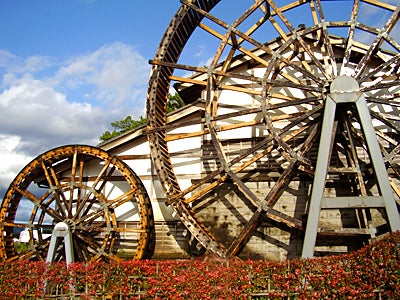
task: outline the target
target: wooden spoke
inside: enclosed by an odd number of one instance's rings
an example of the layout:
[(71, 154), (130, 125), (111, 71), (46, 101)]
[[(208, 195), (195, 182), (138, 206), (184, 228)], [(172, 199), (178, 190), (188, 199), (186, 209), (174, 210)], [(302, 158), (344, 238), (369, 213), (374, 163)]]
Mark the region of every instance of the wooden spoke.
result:
[(51, 166), (50, 168), (46, 166), (44, 161), (42, 159), (41, 164), (42, 168), (48, 184), (49, 186), (49, 190), (53, 193), (59, 207), (63, 207), (60, 211), (64, 218), (67, 218), (67, 214), (69, 210), (68, 208), (68, 204), (64, 195), (65, 194), (59, 193), (59, 183), (56, 174), (52, 170)]
[(81, 199), (80, 204), (77, 208), (77, 215), (81, 214), (83, 207), (85, 210), (82, 214), (86, 214), (91, 208), (93, 204), (93, 199), (92, 194), (97, 192), (97, 186), (101, 179), (103, 178), (104, 174), (107, 170), (111, 162), (112, 157), (109, 157), (105, 163), (102, 167), (102, 168), (96, 176), (92, 185), (90, 189), (88, 189), (86, 195)]
[[(375, 0), (358, 0), (340, 3), (343, 14), (338, 20), (333, 19), (330, 2), (320, 0), (310, 1), (252, 0), (241, 2), (242, 8), (234, 12), (228, 1), (209, 0), (205, 1), (184, 1), (168, 28), (152, 63), (153, 68), (148, 90), (147, 130), (153, 162), (168, 200), (194, 237), (208, 250), (222, 256), (237, 255), (244, 256), (262, 242), (269, 243), (267, 222), (274, 224), (300, 243), (303, 224), (312, 190), (317, 158), (321, 151), (318, 140), (326, 138), (320, 136), (327, 96), (332, 94), (331, 85), (338, 77), (346, 76), (357, 81), (360, 90), (356, 92), (366, 100), (373, 127), (386, 162), (389, 176), (398, 178), (399, 142), (399, 104), (400, 92), (398, 74), (400, 63), (398, 38), (392, 33), (398, 22), (399, 7)], [(328, 182), (336, 188), (346, 186), (365, 197), (379, 190), (371, 176), (371, 159), (360, 123), (365, 116), (360, 116), (352, 101), (338, 106), (332, 133), (333, 144), (327, 144), (325, 150), (331, 154)], [(199, 117), (189, 117), (176, 121), (166, 116), (165, 107), (168, 91), (172, 82), (187, 104), (200, 99), (197, 104)], [(213, 42), (213, 57), (207, 66), (192, 61), (185, 63), (185, 46), (188, 41), (197, 39), (197, 27), (203, 41), (206, 34)], [(371, 5), (387, 18), (381, 29), (365, 21), (365, 12)], [(184, 156), (191, 150), (175, 151), (182, 145), (199, 153), (199, 165), (190, 170), (184, 168)], [(371, 44), (363, 42), (362, 32), (370, 35)], [(341, 91), (346, 102), (351, 91)], [(295, 202), (296, 212), (287, 208)], [(232, 11), (229, 19), (221, 12)], [(181, 76), (188, 71), (192, 72), (192, 77)], [(288, 205), (285, 198), (294, 202)], [(325, 193), (333, 192), (326, 187)]]
[[(55, 148), (39, 156), (25, 167), (10, 186), (2, 204), (0, 214), (0, 231), (7, 232), (0, 240), (1, 260), (31, 259), (38, 260), (46, 259), (49, 243), (53, 228), (57, 223), (63, 222), (67, 224), (73, 239), (75, 256), (77, 260), (89, 262), (96, 260), (118, 260), (117, 254), (119, 245), (116, 241), (122, 232), (129, 233), (127, 240), (133, 239), (132, 245), (137, 245), (136, 249), (125, 249), (132, 252), (132, 257), (139, 259), (151, 257), (154, 250), (154, 224), (150, 201), (140, 180), (126, 164), (115, 157), (110, 156), (107, 152), (90, 146), (78, 145)], [(17, 253), (14, 249), (13, 231), (17, 229), (27, 233), (20, 241), (27, 245), (27, 250)], [(56, 261), (65, 260), (65, 247), (63, 242), (58, 240), (55, 256)], [(131, 221), (122, 215), (130, 211), (137, 221), (136, 228), (124, 228), (125, 223)], [(20, 221), (26, 210), (31, 210), (30, 216), (24, 222)]]
[(396, 54), (398, 55), (392, 57), (385, 62), (376, 67), (375, 69), (365, 74), (364, 75), (361, 79), (360, 77), (360, 81), (365, 82), (369, 80), (373, 77), (378, 76), (376, 75), (380, 72), (384, 72), (386, 73), (388, 69), (390, 69), (392, 64), (398, 64), (400, 54)]
[[(184, 5), (188, 6), (202, 15), (206, 17), (227, 30), (232, 32), (239, 36), (239, 37), (253, 45), (256, 48), (261, 49), (266, 52), (264, 53), (276, 55), (278, 53), (274, 53), (272, 49), (269, 48), (255, 39), (249, 36), (237, 29), (233, 27), (233, 28), (226, 23), (209, 13), (204, 10), (200, 9), (197, 6), (186, 1), (182, 1)], [(284, 57), (280, 55), (280, 60), (284, 63), (288, 65), (298, 71), (303, 73), (310, 78), (312, 78), (322, 84), (322, 81), (321, 81), (306, 69), (300, 67), (288, 60)], [(252, 52), (243, 47), (238, 47), (239, 51), (247, 55), (265, 67), (269, 66), (269, 62), (260, 57), (256, 55)], [(218, 38), (222, 41), (226, 39), (221, 35), (217, 34)], [(295, 79), (292, 80), (296, 81)]]
[(88, 211), (82, 214), (79, 218), (75, 219), (76, 226), (83, 224), (90, 224), (94, 222), (97, 218), (102, 217), (104, 213), (109, 211), (113, 211), (120, 206), (130, 201), (135, 201), (136, 193), (140, 192), (139, 189), (131, 190), (127, 192), (115, 199), (100, 203), (96, 209), (90, 204), (91, 209)]
[[(294, 40), (288, 37), (288, 36), (281, 27), (277, 24), (271, 16), (271, 22), (275, 28), (285, 41), (288, 42), (289, 45), (293, 50), (295, 46), (293, 43), (299, 42), (300, 46), (304, 48), (306, 53), (310, 57), (312, 61), (321, 73), (325, 75), (325, 79), (330, 77), (325, 73), (326, 69), (320, 62), (315, 55), (311, 49), (302, 39)], [(277, 15), (285, 25), (289, 31), (288, 34), (291, 36), (295, 36), (296, 29), (294, 27), (290, 22), (285, 16), (280, 8), (272, 1), (268, 1), (269, 5), (273, 8), (273, 13)], [(305, 69), (312, 73), (311, 68), (305, 60), (303, 60), (302, 63)]]
[[(253, 215), (244, 228), (230, 246), (228, 250), (228, 255), (236, 255), (241, 249), (244, 245), (244, 242), (249, 239), (250, 235), (256, 230), (264, 217), (276, 216), (272, 208), (276, 201), (278, 201), (280, 195), (283, 189), (286, 188), (294, 173), (296, 167), (300, 162), (297, 160), (292, 160), (280, 177), (277, 182), (268, 194), (263, 201), (260, 202), (257, 211)], [(306, 154), (309, 150), (317, 134), (317, 129), (315, 126), (314, 129), (308, 137), (308, 140), (305, 144), (302, 150), (302, 155)], [(299, 222), (293, 219), (293, 225)], [(286, 221), (290, 218), (286, 216), (285, 221)], [(284, 215), (280, 215), (281, 218)]]
[(362, 58), (358, 64), (355, 71), (356, 77), (355, 75), (356, 78), (360, 76), (364, 71), (368, 65), (368, 62), (373, 58), (373, 54), (376, 53), (378, 48), (381, 47), (383, 40), (387, 34), (389, 34), (396, 24), (398, 20), (400, 11), (400, 6), (398, 6), (393, 12), (393, 13), (387, 21), (387, 22), (380, 32), (381, 33), (377, 34), (374, 41), (369, 48), (367, 52)]

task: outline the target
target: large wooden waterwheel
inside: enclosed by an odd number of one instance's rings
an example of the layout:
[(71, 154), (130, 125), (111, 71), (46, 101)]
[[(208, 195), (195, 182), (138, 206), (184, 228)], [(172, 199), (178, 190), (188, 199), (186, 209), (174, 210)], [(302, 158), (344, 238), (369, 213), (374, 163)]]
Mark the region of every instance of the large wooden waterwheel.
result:
[[(155, 238), (152, 207), (146, 191), (139, 178), (123, 161), (98, 148), (82, 145), (72, 145), (59, 147), (48, 151), (35, 158), (19, 173), (11, 184), (2, 202), (0, 213), (0, 232), (4, 233), (0, 238), (0, 257), (2, 261), (23, 260), (27, 259), (55, 261), (74, 261), (89, 262), (101, 260), (109, 261), (120, 260), (121, 254), (117, 251), (122, 248), (128, 251), (132, 257), (137, 259), (150, 258), (154, 252)], [(26, 234), (21, 244), (14, 239), (21, 230)], [(51, 240), (55, 242), (53, 248), (49, 246)], [(49, 255), (49, 248), (53, 252)]]
[[(299, 252), (304, 257), (312, 256), (320, 238), (329, 234), (332, 241), (342, 236), (356, 240), (361, 236), (364, 242), (384, 232), (400, 230), (398, 207), (400, 184), (400, 157), (399, 74), (400, 52), (398, 19), (400, 7), (392, 5), (387, 1), (368, 0), (340, 1), (309, 0), (250, 0), (246, 1), (182, 0), (182, 5), (168, 27), (155, 56), (148, 90), (147, 127), (153, 162), (170, 204), (199, 243), (209, 251), (221, 256), (239, 255), (251, 239), (257, 239), (256, 243), (275, 243), (279, 247), (287, 247), (286, 242), (276, 241), (269, 233), (274, 227), (299, 236), (303, 244)], [(172, 125), (167, 122), (166, 111), (167, 95), (173, 83), (185, 102), (198, 98), (204, 109), (203, 117)], [(203, 165), (190, 180), (180, 180), (176, 172), (190, 151), (199, 155)], [(216, 50), (208, 63), (194, 64), (193, 45), (199, 44), (208, 38), (207, 48)], [(352, 221), (329, 228), (332, 209)], [(190, 145), (195, 137), (201, 141), (200, 149), (187, 146), (181, 152), (174, 150), (176, 141)], [(375, 222), (376, 212), (385, 222)], [(296, 211), (286, 210), (289, 205), (296, 206)]]

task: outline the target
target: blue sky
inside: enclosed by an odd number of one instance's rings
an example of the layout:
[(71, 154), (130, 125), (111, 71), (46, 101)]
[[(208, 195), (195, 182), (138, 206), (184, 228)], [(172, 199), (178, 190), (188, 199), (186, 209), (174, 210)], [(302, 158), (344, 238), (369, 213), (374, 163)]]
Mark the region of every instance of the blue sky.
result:
[[(57, 146), (76, 143), (97, 145), (99, 136), (106, 130), (110, 130), (110, 123), (130, 115), (137, 117), (145, 114), (145, 103), (150, 66), (147, 61), (153, 58), (162, 37), (173, 16), (181, 4), (179, 0), (153, 0), (149, 1), (127, 0), (0, 0), (0, 197), (17, 174), (28, 162), (41, 153)], [(207, 40), (196, 39), (194, 43), (189, 42), (185, 49), (188, 59), (185, 63), (204, 66), (215, 53), (208, 35)], [(230, 0), (221, 2), (215, 10), (223, 13), (229, 23), (233, 19), (230, 15), (233, 7), (242, 13), (250, 0)], [(334, 0), (324, 2), (333, 8), (327, 10), (331, 16), (341, 16), (344, 12), (337, 9)], [(376, 22), (372, 11), (362, 16)], [(399, 0), (384, 0), (395, 5)], [(342, 4), (351, 2), (337, 0)]]
[(135, 1), (131, 0), (44, 0), (38, 1), (0, 0), (0, 178), (0, 192), (2, 198), (5, 190), (19, 171), (38, 154), (57, 146), (73, 143), (96, 145), (101, 134), (110, 128), (109, 124), (113, 121), (121, 119), (129, 114), (137, 117), (145, 114), (145, 100), (150, 66), (147, 61), (153, 58), (164, 31), (180, 5), (180, 1), (170, 0)]
[(169, 0), (138, 1), (126, 0), (118, 0), (114, 1), (106, 0), (43, 0), (39, 1), (17, 0), (13, 1), (0, 0), (1, 9), (0, 13), (2, 25), (0, 29), (1, 36), (0, 47), (15, 51), (19, 55), (27, 57), (38, 54), (52, 56), (68, 56), (81, 54), (86, 51), (91, 51), (113, 41), (136, 45), (145, 54), (152, 54), (171, 18), (179, 6), (179, 1)]

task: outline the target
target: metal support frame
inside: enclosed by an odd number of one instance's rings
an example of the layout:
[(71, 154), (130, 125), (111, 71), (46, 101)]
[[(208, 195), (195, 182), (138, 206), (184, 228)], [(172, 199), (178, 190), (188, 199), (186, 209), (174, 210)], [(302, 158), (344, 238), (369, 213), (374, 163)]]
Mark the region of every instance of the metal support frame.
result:
[[(400, 218), (394, 198), (382, 155), (374, 130), (368, 107), (364, 97), (360, 90), (358, 82), (354, 78), (347, 76), (339, 76), (330, 84), (330, 91), (326, 98), (320, 141), (312, 192), (302, 253), (303, 258), (313, 258), (318, 229), (318, 224), (322, 201), (327, 202), (330, 198), (323, 198), (323, 193), (328, 170), (332, 147), (335, 138), (332, 134), (337, 104), (344, 103), (354, 103), (358, 112), (362, 128), (372, 162), (381, 195), (378, 201), (378, 206), (382, 206), (382, 201), (385, 207), (389, 223), (392, 231), (400, 230)], [(346, 197), (342, 199), (347, 202), (347, 207), (352, 207), (352, 203), (356, 203), (361, 198), (364, 200), (371, 198), (374, 202), (377, 197), (361, 196), (359, 197)], [(373, 203), (370, 207), (377, 207)]]
[(73, 245), (71, 232), (70, 228), (68, 224), (64, 222), (60, 222), (55, 225), (52, 233), (48, 252), (46, 262), (50, 263), (54, 261), (57, 246), (59, 245), (59, 239), (62, 238), (64, 239), (65, 254), (67, 266), (74, 261)]

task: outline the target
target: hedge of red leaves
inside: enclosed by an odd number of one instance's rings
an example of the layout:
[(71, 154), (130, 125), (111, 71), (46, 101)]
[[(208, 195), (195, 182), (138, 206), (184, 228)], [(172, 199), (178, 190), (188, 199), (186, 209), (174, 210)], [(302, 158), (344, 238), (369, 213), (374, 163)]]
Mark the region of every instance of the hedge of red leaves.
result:
[(280, 262), (260, 260), (244, 261), (235, 259), (226, 260), (209, 257), (189, 260), (139, 261), (126, 261), (116, 264), (99, 263), (85, 264), (75, 263), (66, 268), (65, 264), (58, 263), (49, 265), (43, 262), (20, 261), (0, 264), (0, 299), (28, 299), (47, 298), (70, 299), (125, 299), (296, 299), (400, 299), (400, 233), (395, 233), (358, 251), (343, 255), (309, 259), (296, 259)]

